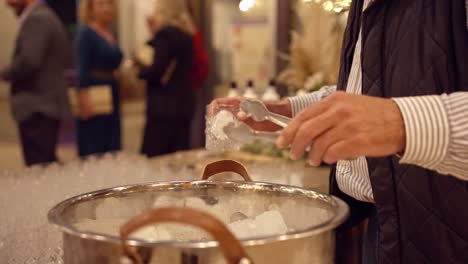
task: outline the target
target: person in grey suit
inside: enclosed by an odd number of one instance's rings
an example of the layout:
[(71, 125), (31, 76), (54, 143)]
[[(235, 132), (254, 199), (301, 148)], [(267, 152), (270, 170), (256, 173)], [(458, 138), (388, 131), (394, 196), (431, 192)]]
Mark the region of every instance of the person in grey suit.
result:
[(70, 114), (70, 108), (67, 95), (67, 86), (64, 72), (69, 56), (69, 44), (63, 24), (52, 10), (40, 0), (6, 0), (6, 4), (13, 8), (19, 19), (20, 27), (11, 64), (5, 67), (0, 66), (0, 78), (11, 83), (11, 105), (14, 118), (17, 121), (26, 165), (49, 163), (57, 160), (55, 152), (60, 124), (60, 120)]

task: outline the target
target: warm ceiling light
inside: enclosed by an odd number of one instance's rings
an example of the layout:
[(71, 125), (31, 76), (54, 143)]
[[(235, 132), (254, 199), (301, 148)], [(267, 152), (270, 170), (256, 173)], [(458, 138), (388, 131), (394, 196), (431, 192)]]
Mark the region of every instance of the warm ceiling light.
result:
[(327, 1), (323, 3), (323, 8), (327, 11), (332, 11), (334, 8), (334, 3), (331, 1)]
[(239, 4), (239, 8), (242, 12), (246, 12), (252, 8), (255, 4), (255, 0), (242, 0)]

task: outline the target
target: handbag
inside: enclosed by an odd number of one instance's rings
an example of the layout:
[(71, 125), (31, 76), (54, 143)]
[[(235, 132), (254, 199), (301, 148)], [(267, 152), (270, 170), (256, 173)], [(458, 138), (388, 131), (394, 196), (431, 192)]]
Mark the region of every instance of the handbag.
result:
[[(90, 106), (93, 116), (102, 115), (108, 115), (113, 113), (114, 109), (113, 104), (112, 89), (111, 85), (96, 85), (94, 86), (90, 86), (86, 88), (88, 92)], [(76, 88), (72, 88), (68, 90), (69, 98), (73, 113), (77, 117), (79, 113), (78, 100), (78, 92)]]

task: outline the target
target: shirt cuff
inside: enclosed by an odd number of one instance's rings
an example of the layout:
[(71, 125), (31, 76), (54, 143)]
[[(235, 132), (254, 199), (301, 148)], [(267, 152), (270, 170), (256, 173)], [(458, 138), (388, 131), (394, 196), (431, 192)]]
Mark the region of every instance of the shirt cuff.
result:
[(417, 97), (393, 98), (393, 99), (399, 107), (403, 117), (405, 127), (406, 141), (406, 148), (404, 153), (400, 160), (400, 163), (416, 165), (431, 169), (436, 167), (443, 161), (447, 154), (450, 141), (450, 125), (446, 114), (446, 110), (440, 96), (421, 96)]
[(287, 99), (291, 102), (292, 117), (294, 117), (304, 109), (308, 107), (310, 105), (319, 101), (320, 100), (316, 98), (311, 94), (306, 94), (306, 95), (291, 97)]
[(320, 89), (320, 90), (307, 94), (301, 96), (297, 96), (288, 98), (291, 104), (292, 115), (293, 117), (309, 106), (318, 102), (330, 95), (333, 94), (336, 90), (336, 85), (331, 85), (333, 86), (325, 86)]

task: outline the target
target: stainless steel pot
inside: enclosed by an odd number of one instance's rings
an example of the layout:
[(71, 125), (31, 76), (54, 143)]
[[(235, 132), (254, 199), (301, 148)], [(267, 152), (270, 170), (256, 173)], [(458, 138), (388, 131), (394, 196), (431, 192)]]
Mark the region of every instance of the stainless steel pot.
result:
[[(334, 231), (337, 226), (344, 222), (349, 213), (348, 206), (342, 201), (335, 197), (296, 187), (265, 183), (228, 181), (207, 181), (208, 178), (221, 172), (236, 172), (249, 181), (247, 170), (239, 163), (232, 161), (220, 161), (205, 166), (201, 181), (164, 182), (111, 188), (82, 195), (68, 199), (51, 209), (48, 215), (49, 221), (63, 231), (64, 263), (69, 264), (88, 263), (86, 264), (122, 263), (131, 260), (135, 263), (179, 263), (183, 264), (214, 263), (289, 263), (293, 264), (314, 263), (334, 263)], [(260, 214), (273, 206), (280, 211), (289, 230), (286, 234), (247, 238), (237, 241), (224, 224), (206, 212), (185, 208), (152, 208), (155, 200), (162, 196), (183, 199), (194, 197), (205, 202), (207, 206), (225, 206), (216, 212), (241, 212), (250, 217)], [(206, 241), (150, 241), (133, 238), (129, 234), (149, 224), (157, 224), (167, 222), (177, 222), (197, 226), (207, 231), (213, 239)], [(90, 231), (79, 226), (83, 221), (109, 221), (113, 223), (102, 229)]]

